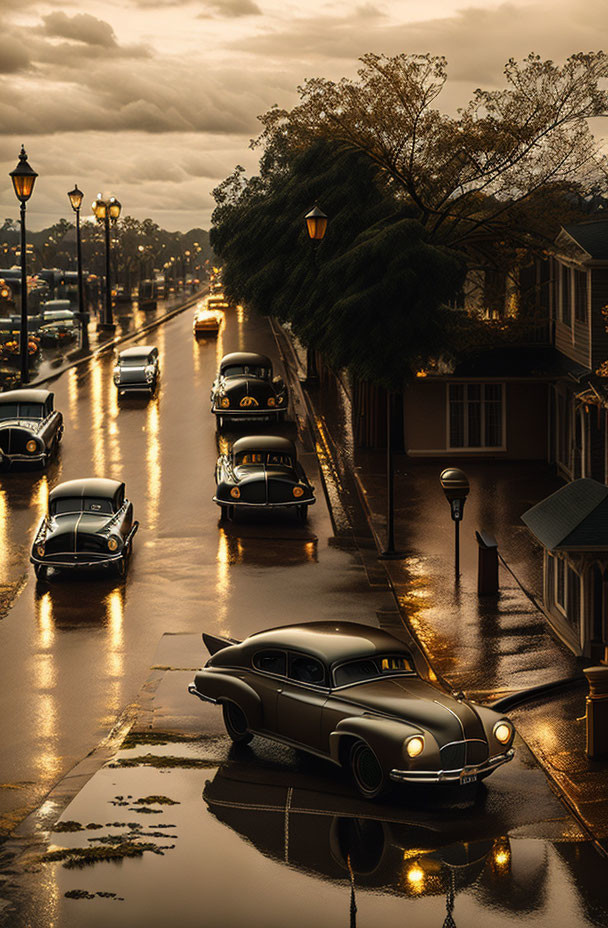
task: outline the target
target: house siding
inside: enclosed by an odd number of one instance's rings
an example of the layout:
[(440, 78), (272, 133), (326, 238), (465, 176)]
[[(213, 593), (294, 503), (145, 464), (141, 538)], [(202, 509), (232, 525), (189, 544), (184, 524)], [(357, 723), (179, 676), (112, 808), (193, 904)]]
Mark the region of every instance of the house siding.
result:
[(607, 330), (608, 320), (604, 315), (604, 308), (608, 306), (608, 268), (593, 268), (591, 275), (591, 329), (592, 349), (590, 363), (593, 371), (597, 370), (604, 361), (608, 360), (608, 334)]

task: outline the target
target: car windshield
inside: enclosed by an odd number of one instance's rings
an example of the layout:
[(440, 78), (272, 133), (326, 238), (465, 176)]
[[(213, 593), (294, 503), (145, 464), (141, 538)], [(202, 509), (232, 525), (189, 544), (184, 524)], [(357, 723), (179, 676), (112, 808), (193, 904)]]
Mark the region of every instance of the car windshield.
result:
[(111, 500), (103, 498), (83, 497), (68, 498), (56, 499), (52, 504), (51, 509), (51, 514), (56, 515), (78, 512), (82, 512), (102, 514), (113, 514), (113, 509)]
[(399, 674), (414, 674), (415, 670), (411, 655), (404, 653), (384, 656), (377, 656), (347, 662), (335, 668), (333, 674), (335, 686), (341, 686), (378, 678), (385, 676)]
[(293, 467), (293, 462), (291, 457), (287, 454), (274, 452), (243, 452), (236, 455), (235, 462), (237, 466), (266, 465), (265, 464), (277, 466)]
[(252, 365), (230, 365), (225, 368), (222, 371), (223, 376), (227, 377), (242, 376), (250, 376), (266, 380), (270, 378), (270, 370), (263, 367)]
[(6, 403), (0, 405), (0, 419), (13, 419), (17, 418), (26, 419), (41, 419), (45, 417), (44, 405), (37, 403)]
[(142, 357), (137, 357), (119, 358), (118, 362), (120, 366), (127, 367), (141, 367), (149, 363), (149, 360), (147, 356), (140, 356)]

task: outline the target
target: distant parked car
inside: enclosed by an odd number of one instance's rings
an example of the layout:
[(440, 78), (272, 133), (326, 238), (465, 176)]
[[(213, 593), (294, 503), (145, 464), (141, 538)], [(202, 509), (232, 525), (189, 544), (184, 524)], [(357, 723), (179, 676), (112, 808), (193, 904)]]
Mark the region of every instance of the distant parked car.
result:
[(202, 337), (217, 336), (224, 319), (224, 313), (218, 310), (210, 309), (203, 303), (195, 310), (193, 321), (193, 332), (195, 337)]
[(52, 454), (56, 452), (64, 430), (62, 414), (54, 409), (54, 394), (46, 390), (21, 389), (0, 393), (0, 464), (8, 464), (20, 462), (38, 462), (44, 466)]
[(236, 509), (266, 509), (293, 507), (300, 520), (306, 521), (309, 506), (315, 502), (313, 489), (299, 461), (294, 443), (286, 438), (278, 436), (248, 436), (235, 441), (230, 453), (220, 455), (216, 467), (216, 494), (213, 499), (221, 508), (223, 515), (232, 518)]
[(254, 735), (268, 737), (327, 759), (350, 770), (357, 788), (364, 797), (373, 800), (386, 792), (391, 783), (465, 785), (479, 781), (513, 758), (514, 726), (500, 713), (448, 694), (418, 677), (412, 656), (400, 640), (378, 628), (347, 622), (312, 622), (259, 632), (242, 641), (202, 634), (211, 657), (188, 688), (193, 695), (222, 707), (227, 732), (234, 742), (248, 743)]
[(272, 418), (279, 420), (284, 417), (288, 404), (288, 394), (286, 386), (280, 377), (273, 377), (272, 361), (263, 354), (247, 352), (236, 352), (224, 356), (221, 361), (217, 377), (211, 389), (211, 411), (217, 418), (218, 427), (222, 427), (225, 419)]
[(148, 345), (128, 348), (120, 352), (117, 357), (113, 375), (113, 379), (119, 395), (128, 392), (146, 392), (153, 394), (157, 387), (159, 375), (159, 366), (158, 349), (153, 346)]
[(63, 482), (49, 493), (48, 514), (41, 520), (35, 535), (30, 558), (38, 579), (46, 579), (49, 569), (68, 570), (99, 567), (114, 569), (120, 577), (126, 574), (134, 536), (139, 524), (133, 517), (133, 505), (125, 496), (125, 484), (118, 481), (100, 478), (88, 478)]

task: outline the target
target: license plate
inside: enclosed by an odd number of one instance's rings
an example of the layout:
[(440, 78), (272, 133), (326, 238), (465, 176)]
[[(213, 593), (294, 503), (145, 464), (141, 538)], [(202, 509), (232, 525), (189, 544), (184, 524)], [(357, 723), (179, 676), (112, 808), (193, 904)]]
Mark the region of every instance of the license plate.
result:
[(466, 785), (477, 781), (477, 774), (470, 774), (468, 775), (461, 775), (460, 780), (461, 785)]

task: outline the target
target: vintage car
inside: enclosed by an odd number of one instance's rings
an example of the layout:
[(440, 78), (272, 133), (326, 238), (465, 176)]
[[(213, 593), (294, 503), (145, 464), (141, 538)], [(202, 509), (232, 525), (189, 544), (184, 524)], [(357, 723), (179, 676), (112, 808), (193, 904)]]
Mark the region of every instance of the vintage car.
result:
[(64, 428), (62, 414), (54, 409), (54, 394), (46, 390), (30, 389), (22, 389), (0, 393), (0, 464), (8, 464), (20, 462), (36, 462), (44, 465), (57, 449), (62, 437)]
[(132, 392), (145, 392), (154, 393), (158, 384), (159, 370), (158, 348), (148, 345), (142, 345), (125, 349), (117, 354), (116, 363), (113, 374), (113, 379), (119, 395)]
[(287, 388), (280, 377), (273, 378), (272, 363), (269, 358), (262, 354), (246, 352), (236, 352), (224, 356), (221, 361), (219, 371), (211, 391), (211, 411), (217, 418), (217, 422), (220, 428), (225, 419), (275, 418), (279, 420), (284, 417), (288, 404)]
[(270, 738), (350, 768), (358, 792), (371, 800), (386, 793), (392, 782), (414, 784), (470, 784), (482, 779), (513, 757), (514, 726), (507, 718), (491, 709), (471, 703), (461, 695), (449, 695), (417, 676), (412, 656), (398, 639), (375, 627), (346, 622), (314, 622), (271, 629), (254, 634), (241, 642), (202, 634), (211, 656), (188, 689), (200, 699), (221, 705), (227, 732), (234, 742), (248, 742), (254, 734)]
[(195, 311), (193, 322), (193, 332), (195, 337), (200, 337), (217, 336), (224, 318), (224, 314), (220, 310), (209, 308), (203, 304), (202, 306)]
[(35, 535), (30, 558), (38, 579), (45, 579), (49, 569), (68, 570), (87, 568), (113, 568), (120, 577), (126, 574), (134, 536), (140, 524), (133, 519), (133, 505), (125, 496), (125, 484), (119, 481), (101, 478), (86, 478), (65, 482), (55, 487), (49, 494), (48, 513), (40, 522)]
[(306, 520), (309, 506), (315, 502), (313, 490), (299, 461), (294, 443), (283, 436), (246, 436), (235, 441), (230, 452), (219, 456), (216, 468), (216, 495), (212, 498), (221, 508), (223, 516), (232, 518), (236, 508), (271, 509), (283, 507), (294, 507), (297, 515), (302, 521)]

